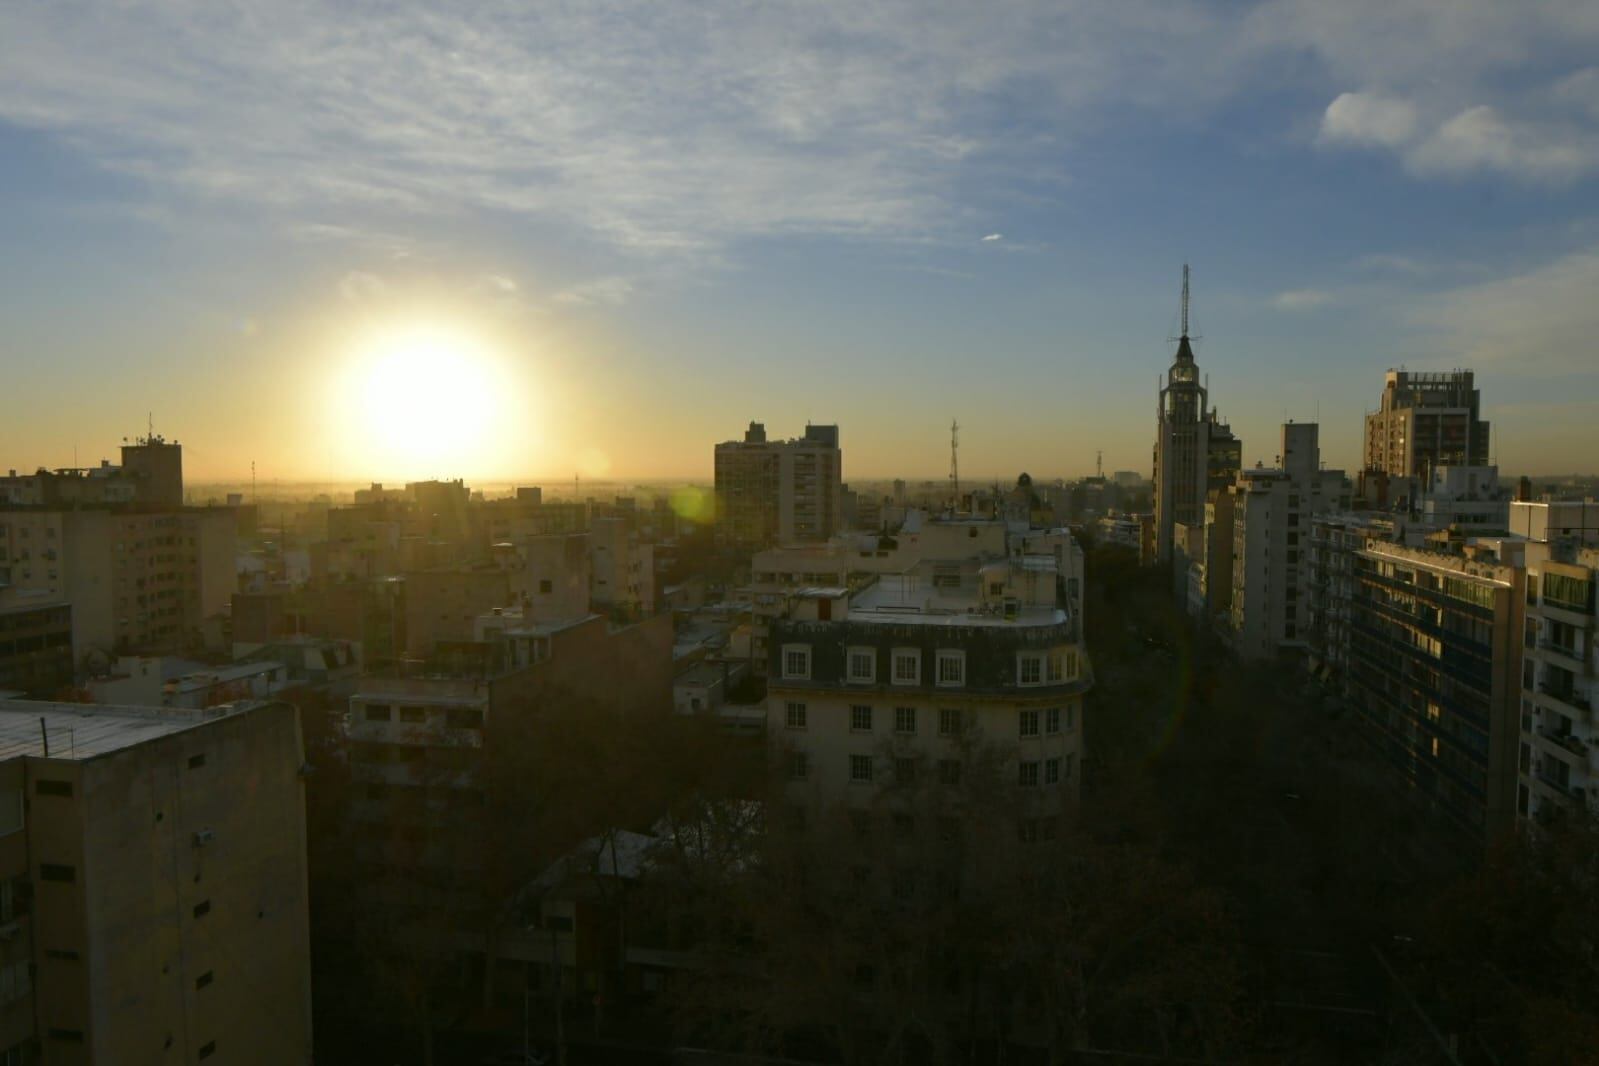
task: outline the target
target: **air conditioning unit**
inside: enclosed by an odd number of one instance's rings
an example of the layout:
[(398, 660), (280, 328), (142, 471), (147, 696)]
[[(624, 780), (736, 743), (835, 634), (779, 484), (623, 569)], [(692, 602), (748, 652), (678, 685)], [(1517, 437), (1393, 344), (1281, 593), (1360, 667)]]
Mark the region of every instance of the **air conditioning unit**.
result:
[(205, 847), (211, 845), (214, 841), (215, 834), (213, 830), (207, 828), (195, 831), (193, 835), (193, 843), (195, 847)]

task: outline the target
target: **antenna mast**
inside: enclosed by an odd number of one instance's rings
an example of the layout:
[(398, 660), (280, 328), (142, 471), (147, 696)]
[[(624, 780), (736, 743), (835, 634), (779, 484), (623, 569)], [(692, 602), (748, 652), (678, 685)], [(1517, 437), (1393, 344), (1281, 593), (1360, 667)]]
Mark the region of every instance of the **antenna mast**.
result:
[(953, 499), (952, 507), (958, 508), (960, 500), (960, 495), (958, 469), (958, 421), (952, 420), (951, 429), (951, 457), (950, 478), (952, 487)]
[(1096, 477), (1103, 481), (1103, 461), (1102, 463), (1103, 454), (1102, 450), (1096, 450)]
[(1181, 301), (1181, 322), (1180, 335), (1186, 338), (1189, 334), (1190, 279), (1190, 268), (1186, 262), (1183, 267), (1183, 277)]

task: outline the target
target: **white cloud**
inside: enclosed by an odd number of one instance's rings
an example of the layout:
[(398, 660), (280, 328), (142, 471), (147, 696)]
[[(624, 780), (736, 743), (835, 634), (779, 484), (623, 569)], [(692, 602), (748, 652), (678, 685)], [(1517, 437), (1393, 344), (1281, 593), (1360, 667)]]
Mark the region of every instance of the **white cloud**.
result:
[(1335, 98), (1325, 111), (1319, 135), (1324, 142), (1396, 147), (1410, 141), (1417, 124), (1416, 108), (1407, 101), (1389, 98), (1370, 93), (1346, 92)]
[(1291, 311), (1313, 310), (1333, 302), (1333, 295), (1325, 290), (1311, 289), (1300, 289), (1281, 292), (1274, 297), (1273, 306), (1280, 310)]
[(981, 238), (981, 242), (998, 242), (1004, 239), (1003, 234), (997, 233), (990, 233)]
[(1456, 365), (1499, 364), (1518, 374), (1539, 375), (1592, 371), (1594, 337), (1599, 335), (1599, 303), (1593, 296), (1599, 289), (1599, 246), (1574, 253), (1522, 273), (1433, 295), (1418, 302), (1409, 313), (1413, 323), (1437, 335), (1442, 350)]

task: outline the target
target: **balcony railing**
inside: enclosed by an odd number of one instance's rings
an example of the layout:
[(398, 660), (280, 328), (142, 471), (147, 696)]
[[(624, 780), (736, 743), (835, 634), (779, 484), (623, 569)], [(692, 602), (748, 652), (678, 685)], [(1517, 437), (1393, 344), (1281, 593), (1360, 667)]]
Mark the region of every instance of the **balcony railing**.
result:
[(1587, 745), (1579, 738), (1569, 733), (1559, 733), (1551, 730), (1540, 728), (1538, 731), (1539, 735), (1569, 752), (1580, 757), (1587, 757)]
[(1558, 687), (1541, 681), (1538, 685), (1539, 692), (1569, 706), (1586, 712), (1591, 710), (1591, 699), (1568, 688)]

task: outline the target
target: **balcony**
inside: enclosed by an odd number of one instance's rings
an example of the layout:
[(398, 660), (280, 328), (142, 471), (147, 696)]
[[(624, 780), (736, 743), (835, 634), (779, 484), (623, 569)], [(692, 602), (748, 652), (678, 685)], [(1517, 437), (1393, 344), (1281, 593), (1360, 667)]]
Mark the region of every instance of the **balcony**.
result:
[(1549, 730), (1540, 728), (1537, 732), (1543, 738), (1577, 757), (1585, 759), (1588, 753), (1588, 746), (1581, 738), (1569, 733), (1559, 733)]
[(1591, 711), (1591, 698), (1567, 687), (1556, 686), (1541, 681), (1538, 685), (1538, 692), (1560, 703), (1584, 712)]
[(1587, 667), (1585, 659), (1585, 649), (1571, 647), (1545, 639), (1538, 641), (1537, 649), (1541, 652), (1574, 665), (1577, 670), (1585, 671)]

